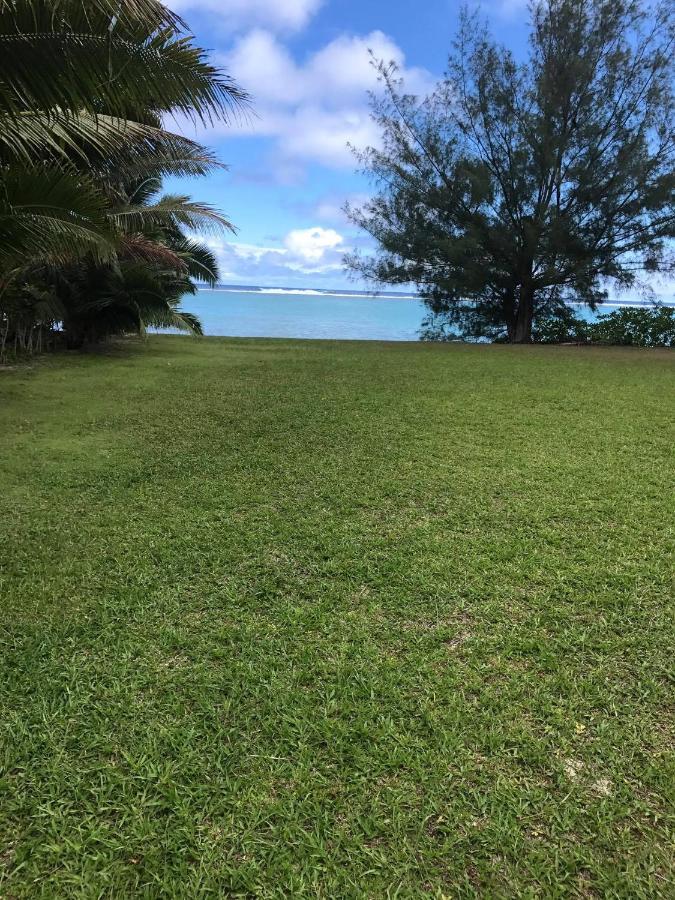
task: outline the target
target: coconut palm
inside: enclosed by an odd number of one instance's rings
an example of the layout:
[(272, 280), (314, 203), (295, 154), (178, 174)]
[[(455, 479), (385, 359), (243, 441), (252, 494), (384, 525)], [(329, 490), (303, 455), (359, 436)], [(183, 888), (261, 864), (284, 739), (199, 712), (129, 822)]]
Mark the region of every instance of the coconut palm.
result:
[[(101, 203), (97, 206), (91, 186), (78, 175), (131, 171), (159, 174), (201, 175), (218, 164), (212, 154), (200, 145), (162, 127), (162, 117), (177, 114), (204, 122), (228, 118), (245, 104), (246, 97), (229, 76), (209, 63), (203, 50), (195, 47), (182, 21), (156, 0), (27, 0), (0, 0), (0, 244), (10, 254), (29, 253), (43, 245), (49, 220), (55, 223), (48, 241), (50, 251), (56, 243), (76, 253), (88, 242), (100, 247)], [(33, 205), (36, 184), (49, 195), (48, 215)], [(33, 214), (39, 218), (37, 229), (30, 228)], [(21, 192), (27, 187), (26, 204)], [(14, 220), (28, 216), (23, 224)]]
[[(152, 182), (164, 175), (202, 175), (220, 164), (210, 150), (164, 127), (164, 119), (173, 115), (199, 121), (227, 120), (246, 107), (247, 97), (227, 74), (210, 64), (204, 52), (195, 46), (183, 21), (155, 0), (0, 0), (0, 332), (9, 337), (9, 308), (20, 309), (23, 323), (32, 304), (41, 306), (36, 322), (60, 312), (62, 321), (69, 319), (61, 298), (45, 317), (45, 284), (64, 283), (55, 273), (72, 278), (79, 258), (83, 270), (111, 284), (125, 275), (125, 290), (133, 281), (141, 292), (140, 262), (158, 279), (160, 262), (165, 273), (160, 279), (165, 300), (189, 289), (192, 261), (182, 228), (232, 228), (228, 221), (207, 205), (194, 203), (185, 197), (143, 198), (127, 196), (126, 184)], [(134, 329), (139, 331), (150, 318), (138, 315)]]
[(196, 290), (194, 279), (214, 285), (218, 278), (217, 262), (212, 252), (196, 239), (186, 236), (185, 232), (231, 230), (231, 224), (208, 204), (194, 202), (188, 196), (160, 195), (161, 180), (149, 178), (128, 187), (124, 201), (109, 210), (109, 218), (119, 232), (119, 247), (115, 265), (89, 260), (75, 269), (87, 271), (88, 282), (76, 306), (66, 304), (67, 315), (64, 324), (71, 345), (123, 332), (143, 333), (147, 327), (168, 327), (201, 335), (201, 325), (195, 317), (180, 309), (181, 297)]
[[(194, 45), (184, 23), (157, 0), (59, 0), (0, 0), (0, 145), (3, 157), (31, 161), (63, 156), (89, 148), (111, 153), (132, 141), (157, 140), (163, 114), (178, 114), (203, 122), (228, 118), (246, 102), (246, 97), (230, 77), (207, 61), (206, 54)], [(173, 134), (173, 141), (184, 140)]]
[[(180, 309), (181, 297), (196, 291), (195, 280), (215, 285), (218, 278), (217, 260), (207, 246), (184, 232), (228, 230), (232, 228), (229, 222), (208, 204), (195, 202), (184, 196), (160, 194), (161, 180), (149, 178), (122, 189), (106, 190), (111, 204), (106, 213), (109, 230), (116, 235), (116, 251), (110, 259), (91, 252), (78, 259), (38, 262), (18, 272), (6, 301), (11, 302), (18, 328), (14, 338), (24, 351), (44, 344), (46, 334), (58, 323), (72, 349), (120, 333), (144, 333), (148, 327), (170, 328), (202, 334), (197, 318)], [(28, 327), (33, 312), (33, 326)]]

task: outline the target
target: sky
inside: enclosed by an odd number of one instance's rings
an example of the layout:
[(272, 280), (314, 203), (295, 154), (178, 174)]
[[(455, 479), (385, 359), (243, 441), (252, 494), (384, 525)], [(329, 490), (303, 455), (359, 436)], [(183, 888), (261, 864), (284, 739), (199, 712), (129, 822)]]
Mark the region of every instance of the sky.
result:
[[(356, 162), (347, 144), (363, 148), (377, 142), (377, 132), (369, 116), (367, 91), (376, 87), (376, 77), (368, 58), (370, 49), (378, 59), (397, 61), (410, 93), (426, 94), (443, 71), (458, 20), (462, 0), (236, 0), (174, 0), (168, 4), (186, 20), (199, 45), (209, 50), (211, 55), (252, 96), (252, 116), (197, 131), (190, 123), (178, 122), (172, 126), (214, 148), (229, 168), (202, 179), (173, 179), (166, 186), (211, 203), (224, 212), (237, 228), (236, 236), (208, 239), (221, 264), (222, 283), (311, 288), (366, 288), (348, 275), (341, 259), (352, 248), (368, 249), (368, 239), (347, 220), (342, 210), (346, 201), (356, 205), (368, 198), (370, 186), (366, 178), (356, 172)], [(497, 37), (520, 54), (527, 41), (527, 0), (481, 0), (482, 9)]]

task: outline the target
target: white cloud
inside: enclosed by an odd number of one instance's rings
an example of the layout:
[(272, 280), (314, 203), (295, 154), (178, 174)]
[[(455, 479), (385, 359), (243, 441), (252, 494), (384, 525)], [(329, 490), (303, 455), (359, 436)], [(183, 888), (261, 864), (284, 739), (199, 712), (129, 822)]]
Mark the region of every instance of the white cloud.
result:
[(425, 69), (406, 67), (403, 51), (382, 31), (374, 31), (364, 36), (340, 36), (301, 62), (296, 61), (286, 47), (268, 30), (255, 29), (240, 38), (222, 61), (237, 81), (252, 94), (256, 115), (239, 129), (228, 132), (230, 136), (267, 136), (275, 141), (275, 165), (284, 173), (292, 163), (317, 162), (333, 168), (353, 167), (354, 161), (347, 143), (360, 147), (378, 143), (378, 133), (368, 110), (367, 91), (378, 88), (377, 74), (371, 64), (370, 49), (376, 58), (397, 63), (409, 92), (426, 94), (432, 86), (431, 76)]
[(355, 164), (353, 155), (349, 148), (350, 144), (359, 147), (377, 145), (380, 136), (366, 108), (349, 107), (333, 111), (325, 110), (318, 106), (309, 105), (300, 107), (283, 121), (277, 135), (279, 147), (284, 157), (312, 162), (318, 162), (328, 167), (341, 168), (353, 168)]
[[(406, 66), (404, 54), (392, 39), (379, 30), (360, 36), (341, 35), (303, 60), (296, 60), (285, 45), (268, 29), (254, 28), (239, 38), (229, 52), (217, 59), (253, 97), (253, 113), (234, 127), (216, 123), (215, 131), (221, 130), (230, 138), (265, 137), (271, 140), (270, 171), (279, 183), (293, 184), (301, 180), (304, 167), (309, 163), (318, 163), (331, 168), (354, 168), (354, 158), (347, 144), (362, 148), (379, 144), (379, 133), (370, 116), (367, 93), (379, 89), (378, 75), (371, 63), (370, 50), (376, 59), (396, 62), (408, 92), (424, 95), (433, 88), (433, 77), (424, 69)], [(193, 126), (179, 120), (178, 127), (192, 136), (196, 132)], [(208, 142), (209, 135), (198, 127), (196, 134)]]
[(301, 99), (303, 91), (301, 74), (288, 51), (268, 30), (255, 29), (239, 40), (232, 51), (225, 56), (224, 63), (240, 84), (244, 85), (253, 96), (255, 103), (276, 104), (288, 105)]
[(430, 86), (430, 77), (428, 72), (419, 68), (406, 68), (404, 53), (395, 42), (380, 30), (376, 30), (365, 36), (351, 36), (345, 35), (337, 38), (315, 54), (310, 60), (306, 68), (309, 82), (315, 92), (321, 93), (321, 85), (328, 84), (335, 95), (360, 97), (365, 89), (375, 89), (377, 85), (377, 74), (371, 63), (372, 56), (376, 60), (393, 61), (401, 68), (408, 90), (414, 93), (427, 91)]
[(224, 63), (237, 80), (244, 85), (258, 103), (265, 107), (269, 104), (278, 104), (284, 107), (294, 106), (300, 103), (318, 103), (329, 108), (339, 108), (350, 102), (364, 103), (366, 91), (378, 88), (377, 74), (371, 63), (370, 50), (377, 60), (394, 61), (401, 68), (408, 90), (414, 93), (425, 93), (431, 86), (430, 74), (421, 68), (406, 68), (404, 55), (400, 48), (382, 31), (374, 31), (365, 36), (340, 36), (312, 55), (302, 64), (296, 63), (287, 49), (267, 30), (255, 29), (237, 41), (233, 49), (224, 58)]
[(222, 279), (239, 280), (251, 283), (273, 284), (290, 283), (302, 276), (311, 275), (314, 279), (324, 277), (329, 278), (344, 269), (342, 257), (347, 248), (344, 237), (335, 230), (316, 226), (311, 228), (288, 231), (278, 247), (242, 243), (214, 238), (206, 241), (218, 258)]
[(286, 236), (284, 243), (290, 254), (305, 262), (314, 263), (321, 261), (327, 252), (333, 250), (343, 244), (344, 240), (342, 236), (333, 229), (326, 229), (319, 226), (307, 229), (298, 229), (290, 231)]
[(218, 242), (217, 240), (212, 242), (214, 249), (221, 249), (225, 246), (229, 247), (234, 255), (242, 259), (253, 259), (257, 261), (265, 257), (269, 254), (276, 254), (285, 255), (284, 249), (249, 244), (240, 242)]
[(324, 0), (224, 0), (173, 0), (170, 8), (181, 15), (196, 11), (208, 13), (216, 27), (221, 26), (225, 29), (260, 26), (274, 30), (296, 31), (302, 29), (319, 8)]

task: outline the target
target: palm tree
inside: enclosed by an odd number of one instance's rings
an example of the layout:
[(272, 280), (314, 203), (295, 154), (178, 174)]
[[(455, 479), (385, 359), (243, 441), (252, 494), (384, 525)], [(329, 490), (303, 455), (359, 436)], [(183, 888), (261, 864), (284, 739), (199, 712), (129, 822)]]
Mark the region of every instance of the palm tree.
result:
[[(0, 0), (0, 144), (4, 156), (30, 162), (76, 154), (90, 147), (109, 153), (134, 141), (161, 139), (161, 116), (179, 113), (203, 123), (218, 119), (228, 119), (248, 101), (246, 95), (227, 74), (209, 63), (203, 50), (195, 47), (183, 21), (155, 0), (63, 0)], [(184, 140), (173, 134), (172, 139), (180, 143)]]
[[(76, 252), (89, 242), (100, 244), (96, 219), (101, 217), (88, 184), (83, 184), (78, 173), (102, 165), (119, 171), (122, 164), (138, 168), (149, 163), (158, 174), (203, 174), (217, 163), (212, 154), (200, 145), (162, 127), (162, 116), (180, 114), (203, 122), (229, 118), (246, 104), (247, 98), (230, 77), (207, 61), (204, 51), (194, 46), (184, 23), (157, 0), (60, 0), (0, 0), (0, 245), (5, 255), (28, 254), (44, 246), (44, 227), (55, 218), (52, 239)], [(32, 206), (32, 193), (29, 189), (29, 204), (23, 204), (21, 191), (29, 179), (44, 185), (52, 178), (54, 182), (48, 216)], [(16, 216), (29, 216), (26, 228), (16, 227)], [(40, 217), (38, 232), (30, 227), (32, 214)], [(91, 218), (92, 230), (83, 226)]]
[(219, 164), (210, 150), (162, 126), (165, 117), (176, 114), (204, 122), (230, 118), (245, 108), (248, 99), (229, 76), (209, 63), (204, 52), (194, 45), (183, 21), (155, 0), (7, 0), (0, 0), (0, 333), (7, 332), (8, 310), (16, 281), (22, 282), (24, 299), (27, 272), (50, 270), (80, 258), (89, 266), (118, 267), (129, 264), (128, 254), (139, 253), (143, 238), (148, 253), (147, 225), (196, 228), (207, 225), (231, 229), (229, 222), (207, 206), (192, 203), (186, 198), (164, 198), (140, 209), (123, 194), (125, 183), (172, 174), (201, 176)]
[(14, 337), (19, 349), (40, 348), (56, 324), (64, 332), (67, 345), (73, 349), (116, 334), (145, 332), (148, 327), (169, 327), (201, 335), (201, 326), (196, 317), (180, 309), (181, 297), (196, 291), (195, 280), (214, 285), (218, 279), (217, 261), (209, 248), (184, 232), (232, 230), (232, 224), (208, 204), (194, 202), (185, 196), (160, 195), (161, 179), (149, 178), (127, 187), (126, 191), (107, 189), (110, 205), (106, 212), (109, 232), (115, 235), (116, 249), (112, 258), (105, 258), (93, 253), (68, 260), (46, 260), (18, 270), (6, 298), (6, 306), (11, 303), (17, 325)]
[(194, 232), (232, 230), (231, 223), (208, 204), (194, 202), (185, 196), (160, 195), (161, 179), (148, 178), (131, 185), (117, 195), (117, 205), (109, 209), (109, 217), (119, 236), (118, 252), (114, 263), (105, 264), (92, 258), (72, 266), (75, 276), (68, 287), (73, 288), (73, 281), (81, 287), (65, 304), (64, 326), (71, 346), (119, 333), (133, 332), (144, 333), (147, 327), (168, 327), (201, 335), (201, 325), (195, 317), (180, 309), (181, 297), (196, 290), (194, 279), (214, 285), (218, 279), (218, 266), (214, 255), (205, 245), (185, 234), (184, 229)]

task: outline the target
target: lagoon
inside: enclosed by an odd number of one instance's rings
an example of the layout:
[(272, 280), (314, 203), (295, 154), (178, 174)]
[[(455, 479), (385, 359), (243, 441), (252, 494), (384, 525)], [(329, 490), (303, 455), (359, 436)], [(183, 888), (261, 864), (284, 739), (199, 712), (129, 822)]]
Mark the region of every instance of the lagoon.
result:
[[(296, 290), (250, 286), (222, 287), (214, 289), (200, 289), (196, 295), (183, 298), (183, 308), (199, 316), (206, 335), (217, 336), (401, 341), (415, 341), (419, 339), (419, 330), (427, 312), (421, 300), (413, 295), (387, 292), (377, 296), (358, 291), (332, 292), (317, 290)], [(594, 319), (593, 312), (579, 308), (578, 312), (583, 318)], [(609, 312), (617, 308), (617, 304), (606, 304), (598, 311)]]
[(241, 290), (225, 288), (212, 290), (202, 289), (194, 296), (186, 296), (183, 301), (183, 308), (198, 315), (207, 335), (263, 337), (404, 341), (415, 341), (426, 311), (423, 302), (411, 296), (378, 296), (345, 292), (341, 294), (316, 291), (289, 291), (282, 289), (246, 288)]

